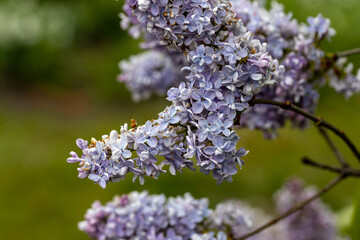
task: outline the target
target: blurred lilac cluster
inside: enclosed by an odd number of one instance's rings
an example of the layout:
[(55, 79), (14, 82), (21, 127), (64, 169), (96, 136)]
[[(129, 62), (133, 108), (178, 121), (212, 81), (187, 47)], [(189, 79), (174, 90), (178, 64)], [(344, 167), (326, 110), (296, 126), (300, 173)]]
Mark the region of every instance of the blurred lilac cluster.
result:
[[(291, 215), (283, 221), (286, 237), (287, 239), (306, 240), (311, 240), (326, 239), (333, 240), (338, 239), (336, 236), (335, 219), (330, 209), (319, 201), (315, 201), (305, 206), (302, 211), (295, 213)], [(304, 182), (300, 179), (294, 179), (286, 183), (275, 195), (277, 213), (283, 213), (295, 205), (302, 202), (316, 194), (317, 190), (315, 187), (305, 187)]]
[(130, 57), (130, 59), (126, 61), (122, 61), (119, 65), (122, 72), (118, 77), (118, 82), (124, 82), (132, 94), (132, 99), (136, 102), (147, 99), (154, 93), (160, 96), (165, 95), (168, 89), (178, 83), (178, 80), (185, 77), (176, 64), (174, 57), (180, 57), (176, 54), (170, 55), (160, 51), (146, 51), (146, 52)]
[[(217, 205), (214, 210), (209, 208), (207, 199), (195, 199), (190, 194), (168, 199), (162, 195), (150, 195), (145, 192), (133, 192), (126, 195), (116, 197), (105, 205), (101, 205), (97, 200), (85, 214), (85, 220), (79, 223), (79, 229), (85, 232), (92, 238), (100, 240), (118, 239), (149, 240), (219, 240), (236, 239), (270, 220), (270, 216), (260, 209), (254, 208), (244, 202), (236, 200), (226, 201)], [(305, 207), (303, 211), (292, 215), (284, 221), (250, 238), (252, 240), (300, 240), (304, 239), (309, 240), (314, 239), (339, 240), (334, 222), (334, 217), (330, 211), (321, 201), (317, 200), (312, 205)], [(313, 187), (304, 188), (300, 180), (295, 179), (286, 183), (276, 195), (276, 203), (279, 213), (289, 208), (300, 200), (312, 196), (314, 192)]]
[[(285, 13), (282, 5), (274, 1), (269, 10), (264, 7), (262, 1), (238, 0), (230, 1), (236, 18), (241, 20), (247, 29), (252, 32), (254, 39), (258, 39), (262, 43), (267, 43), (267, 51), (273, 58), (278, 59), (285, 68), (284, 78), (278, 80), (275, 85), (263, 87), (255, 96), (261, 98), (282, 101), (288, 101), (299, 106), (309, 112), (315, 112), (319, 96), (317, 88), (327, 84), (332, 87), (338, 92), (344, 94), (347, 98), (360, 91), (360, 71), (356, 76), (352, 74), (353, 70), (352, 64), (345, 66), (346, 58), (338, 58), (335, 54), (325, 53), (320, 44), (325, 39), (329, 40), (335, 35), (335, 31), (330, 26), (330, 20), (323, 18), (321, 14), (316, 17), (309, 17), (306, 24), (300, 23), (292, 17), (291, 13)], [(296, 114), (271, 106), (255, 106), (242, 114), (241, 121), (237, 123), (246, 128), (263, 130), (266, 137), (271, 138), (276, 136), (276, 130), (284, 125), (286, 120), (290, 120), (294, 126), (302, 128), (306, 126), (307, 122), (305, 118)], [(126, 14), (121, 14), (122, 24), (123, 29), (128, 29), (130, 34), (135, 37), (145, 36), (146, 41), (142, 45), (155, 52), (160, 49), (165, 54), (175, 54), (158, 43), (154, 43), (154, 38), (147, 37), (149, 24), (141, 19), (134, 18), (133, 12), (127, 3), (124, 8)], [(196, 32), (196, 23), (192, 21), (193, 16), (181, 17), (175, 16), (179, 10), (176, 0), (170, 13), (174, 16), (172, 32), (176, 36), (178, 28), (187, 28)], [(133, 88), (141, 83), (141, 78), (125, 78), (124, 82), (131, 90), (132, 94), (136, 96), (141, 95), (148, 96), (150, 92), (142, 91), (141, 87)], [(211, 1), (194, 1), (189, 3), (205, 10)], [(172, 85), (178, 84), (186, 80), (181, 76), (171, 76)], [(153, 81), (159, 88), (164, 89), (169, 86), (169, 81), (164, 81), (162, 86), (155, 77)], [(157, 17), (157, 11), (153, 12), (149, 1), (149, 13)], [(177, 59), (185, 58), (180, 50)], [(239, 78), (239, 73), (233, 73), (232, 78)], [(260, 64), (266, 64), (266, 59)]]
[(244, 148), (236, 149), (239, 138), (231, 128), (241, 112), (247, 108), (254, 93), (259, 92), (263, 86), (274, 83), (282, 77), (283, 67), (266, 52), (266, 44), (254, 39), (241, 22), (230, 9), (230, 3), (226, 1), (206, 1), (202, 2), (177, 0), (172, 2), (139, 0), (128, 2), (139, 23), (146, 27), (147, 34), (174, 51), (182, 51), (186, 56), (187, 63), (182, 70), (187, 72), (186, 81), (168, 91), (168, 100), (172, 103), (159, 116), (156, 120), (147, 121), (144, 125), (139, 125), (133, 120), (130, 130), (127, 124), (121, 127), (120, 133), (114, 130), (109, 135), (104, 135), (101, 140), (92, 139), (89, 146), (87, 141), (80, 139), (76, 143), (83, 152), (80, 157), (73, 151), (67, 162), (81, 164), (78, 169), (80, 178), (87, 177), (105, 187), (108, 182), (123, 179), (130, 172), (143, 183), (145, 175), (156, 178), (165, 171), (163, 167), (169, 164), (169, 170), (174, 175), (185, 167), (193, 169), (193, 157), (201, 172), (212, 175), (220, 183), (224, 180), (231, 181), (233, 176), (243, 164), (242, 158), (247, 152)]

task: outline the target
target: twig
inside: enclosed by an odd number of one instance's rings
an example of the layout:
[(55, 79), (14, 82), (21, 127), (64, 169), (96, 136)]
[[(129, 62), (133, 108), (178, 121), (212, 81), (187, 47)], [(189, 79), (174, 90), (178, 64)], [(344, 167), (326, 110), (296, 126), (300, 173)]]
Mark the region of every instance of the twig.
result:
[(357, 54), (360, 54), (360, 48), (356, 48), (354, 49), (348, 50), (336, 53), (336, 56), (339, 57), (344, 57)]
[(347, 175), (347, 176), (360, 177), (360, 170), (355, 169), (346, 167), (345, 169), (344, 167), (342, 168), (336, 167), (316, 162), (307, 157), (304, 157), (302, 160), (303, 163), (307, 165), (321, 169), (330, 171), (336, 173), (343, 173)]
[(239, 240), (243, 240), (248, 238), (270, 227), (275, 224), (279, 221), (300, 210), (305, 207), (305, 206), (318, 198), (327, 192), (335, 186), (340, 182), (346, 177), (346, 174), (341, 174), (336, 178), (334, 179), (327, 185), (316, 194), (303, 202), (295, 205), (293, 207), (277, 217), (273, 219), (267, 223), (254, 230), (249, 233), (246, 234), (239, 238), (237, 239)]
[(317, 126), (322, 126), (328, 129), (334, 133), (338, 136), (346, 143), (353, 153), (360, 163), (360, 153), (353, 143), (352, 142), (343, 131), (338, 129), (320, 117), (316, 117), (315, 115), (309, 113), (294, 105), (288, 101), (284, 102), (275, 101), (273, 100), (259, 99), (255, 99), (253, 98), (249, 103), (252, 105), (261, 104), (265, 104), (277, 106), (281, 108), (286, 110), (290, 110), (299, 114), (314, 122)]
[(341, 166), (345, 168), (349, 167), (349, 165), (344, 158), (331, 139), (324, 128), (320, 126), (318, 126), (318, 129), (321, 134), (324, 138), (330, 147), (337, 159), (341, 165)]

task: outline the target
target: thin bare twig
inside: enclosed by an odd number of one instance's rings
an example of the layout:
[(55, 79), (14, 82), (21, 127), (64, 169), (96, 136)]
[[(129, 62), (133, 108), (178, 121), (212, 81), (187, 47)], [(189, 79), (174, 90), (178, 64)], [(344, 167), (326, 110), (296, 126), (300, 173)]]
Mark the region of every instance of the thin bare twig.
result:
[(255, 99), (255, 98), (248, 102), (252, 105), (261, 104), (265, 104), (277, 106), (283, 109), (292, 111), (297, 113), (303, 116), (312, 121), (318, 126), (328, 129), (341, 138), (347, 145), (353, 153), (359, 162), (360, 162), (360, 153), (358, 150), (352, 142), (343, 131), (338, 129), (320, 117), (316, 117), (316, 116), (312, 114), (307, 112), (293, 104), (288, 101), (284, 102), (274, 101), (275, 100), (259, 99)]
[(347, 175), (347, 176), (360, 177), (360, 170), (352, 168), (347, 167), (345, 168), (336, 167), (316, 162), (307, 157), (304, 157), (302, 160), (303, 163), (310, 166), (321, 169), (330, 171), (336, 173), (343, 173)]
[(341, 166), (345, 168), (349, 167), (349, 165), (344, 158), (331, 139), (324, 128), (320, 126), (318, 126), (318, 129), (321, 134), (324, 138), (326, 142), (327, 142), (334, 154), (341, 165)]
[(348, 50), (336, 53), (335, 55), (338, 57), (344, 57), (357, 54), (360, 54), (360, 48), (356, 48), (354, 49)]
[(301, 203), (295, 205), (290, 209), (267, 223), (252, 231), (251, 232), (246, 234), (239, 238), (237, 239), (239, 240), (243, 240), (248, 238), (270, 227), (275, 224), (279, 221), (300, 210), (306, 206), (308, 204), (317, 199), (324, 194), (334, 187), (343, 180), (346, 176), (346, 174), (340, 174), (337, 178), (333, 179), (330, 183), (320, 190), (318, 193), (311, 197)]

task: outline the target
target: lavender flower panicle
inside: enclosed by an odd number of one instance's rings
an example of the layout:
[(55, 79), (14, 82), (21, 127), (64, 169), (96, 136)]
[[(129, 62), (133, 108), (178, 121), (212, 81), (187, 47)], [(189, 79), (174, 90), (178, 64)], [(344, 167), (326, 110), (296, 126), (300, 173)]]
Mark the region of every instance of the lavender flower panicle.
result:
[[(134, 99), (147, 98), (155, 88), (161, 93), (181, 78), (179, 86), (170, 88), (167, 93), (167, 99), (172, 103), (159, 116), (157, 120), (147, 121), (143, 126), (133, 122), (131, 130), (124, 124), (119, 133), (114, 131), (100, 140), (93, 139), (89, 146), (79, 145), (83, 152), (81, 157), (72, 152), (68, 162), (79, 162), (79, 178), (87, 177), (104, 188), (108, 182), (122, 180), (130, 171), (143, 185), (145, 176), (156, 178), (162, 173), (167, 172), (163, 168), (168, 165), (171, 174), (175, 174), (185, 168), (194, 169), (194, 165), (205, 174), (211, 174), (220, 183), (224, 180), (231, 181), (233, 176), (243, 164), (242, 158), (247, 152), (243, 148), (235, 149), (239, 138), (232, 128), (235, 124), (252, 129), (261, 129), (270, 137), (276, 136), (276, 130), (284, 125), (288, 119), (296, 126), (302, 128), (307, 125), (306, 119), (300, 115), (271, 106), (255, 106), (249, 109), (249, 101), (253, 97), (283, 101), (289, 101), (310, 112), (314, 112), (319, 96), (314, 86), (323, 84), (323, 79), (330, 77), (332, 86), (349, 96), (360, 89), (359, 80), (351, 75), (351, 65), (344, 70), (342, 76), (345, 80), (339, 81), (334, 67), (342, 69), (344, 64), (340, 61), (328, 56), (317, 46), (323, 39), (332, 37), (334, 32), (330, 27), (330, 21), (319, 16), (308, 19), (308, 24), (300, 24), (289, 14), (285, 14), (281, 5), (275, 2), (269, 11), (257, 3), (246, 0), (233, 1), (233, 6), (226, 0), (185, 1), (181, 0), (129, 0), (123, 16), (124, 27), (138, 26), (140, 33), (144, 34), (147, 40), (144, 47), (152, 50), (146, 54), (137, 56), (122, 64), (123, 72), (119, 77), (133, 90)], [(142, 65), (144, 71), (136, 71), (138, 63)], [(165, 160), (160, 162), (158, 156), (163, 156)], [(160, 61), (150, 61), (157, 56)], [(171, 55), (175, 56), (171, 61), (167, 61)], [(182, 66), (181, 72), (174, 66)], [(257, 34), (252, 34), (248, 29)]]
[[(345, 66), (345, 61), (325, 53), (319, 46), (321, 41), (331, 38), (335, 33), (330, 27), (330, 21), (320, 15), (308, 19), (308, 24), (300, 24), (289, 14), (285, 14), (282, 5), (274, 3), (269, 11), (259, 3), (246, 0), (227, 1), (229, 0), (128, 0), (124, 8), (125, 14), (121, 14), (122, 25), (134, 37), (144, 36), (146, 40), (141, 46), (149, 51), (119, 64), (122, 71), (118, 79), (126, 83), (135, 100), (146, 99), (154, 92), (161, 94), (167, 91), (167, 99), (170, 103), (156, 118), (141, 125), (132, 119), (130, 127), (125, 123), (118, 131), (114, 130), (97, 140), (92, 138), (90, 142), (80, 139), (75, 142), (82, 152), (80, 156), (72, 151), (66, 162), (78, 164), (78, 178), (88, 178), (104, 188), (110, 181), (115, 182), (123, 179), (130, 173), (143, 184), (146, 176), (157, 178), (168, 169), (174, 175), (186, 168), (193, 170), (197, 168), (206, 175), (210, 174), (220, 183), (225, 180), (230, 181), (244, 163), (242, 158), (249, 152), (242, 148), (236, 148), (240, 138), (232, 128), (236, 124), (253, 129), (262, 129), (271, 138), (288, 118), (296, 127), (304, 127), (307, 123), (304, 117), (272, 106), (255, 106), (251, 108), (249, 102), (254, 97), (291, 102), (310, 112), (315, 110), (319, 96), (316, 87), (324, 84), (324, 79), (330, 79), (329, 85), (349, 97), (360, 90), (359, 78), (352, 75), (352, 65)], [(219, 204), (214, 211), (208, 208), (208, 201), (204, 199), (196, 200), (190, 194), (180, 197), (166, 199), (164, 195), (150, 195), (145, 192), (135, 192), (118, 197), (104, 206), (96, 201), (85, 215), (85, 221), (79, 222), (79, 228), (94, 239), (167, 240), (225, 240), (229, 237), (239, 237), (253, 229), (253, 223), (257, 225), (269, 218), (265, 214), (240, 202), (230, 201)], [(255, 236), (250, 239), (337, 239), (333, 217), (320, 201), (316, 201), (305, 208), (303, 212), (291, 215), (286, 222)], [(313, 189), (305, 188), (296, 180), (286, 185), (276, 196), (278, 212), (285, 211), (296, 202), (313, 194)]]
[(179, 68), (174, 65), (174, 61), (169, 54), (165, 54), (160, 51), (152, 50), (133, 56), (131, 56), (129, 60), (120, 62), (119, 66), (122, 72), (118, 77), (118, 81), (126, 84), (132, 95), (133, 100), (137, 102), (141, 100), (147, 99), (154, 93), (160, 96), (166, 94), (169, 88), (177, 85), (180, 80), (184, 78), (184, 77)]
[[(241, 19), (244, 25), (238, 22), (235, 32), (246, 32), (247, 27), (253, 34), (253, 38), (268, 44), (267, 50), (271, 56), (278, 59), (285, 67), (285, 77), (279, 81), (276, 86), (262, 88), (255, 96), (263, 98), (281, 101), (289, 101), (311, 113), (315, 111), (319, 96), (316, 88), (323, 86), (325, 81), (338, 92), (344, 94), (346, 98), (360, 91), (360, 75), (356, 76), (352, 75), (352, 65), (345, 67), (343, 61), (328, 56), (318, 45), (325, 39), (330, 40), (335, 34), (335, 30), (330, 27), (330, 20), (325, 18), (320, 14), (315, 17), (309, 17), (306, 23), (299, 23), (293, 18), (291, 13), (285, 13), (282, 4), (273, 2), (269, 11), (259, 1), (241, 0), (233, 0), (231, 9), (236, 14), (235, 18)], [(247, 128), (264, 130), (265, 136), (270, 138), (276, 136), (277, 129), (283, 127), (287, 119), (296, 127), (303, 128), (308, 124), (304, 117), (270, 106), (255, 106), (242, 114), (240, 125)], [(202, 21), (191, 21), (201, 15), (175, 16), (179, 13), (179, 1), (176, 1), (171, 9), (171, 16), (170, 21), (174, 27), (167, 28), (167, 33), (176, 38), (179, 31), (188, 30), (192, 32), (204, 30), (204, 26), (208, 26), (206, 18), (210, 18), (211, 13), (206, 10), (209, 6), (209, 1), (193, 1), (190, 5), (198, 10), (203, 9), (207, 14)], [(127, 15), (122, 15), (122, 22), (131, 23), (122, 26), (131, 33), (134, 26), (145, 36), (146, 41), (145, 45), (151, 48), (157, 49), (161, 48), (166, 54), (174, 54), (173, 50), (169, 51), (159, 45), (145, 30), (149, 30), (149, 25), (154, 26), (153, 21), (134, 20), (131, 9), (125, 6)], [(224, 58), (232, 63), (247, 54), (242, 48), (234, 49), (226, 44), (224, 48)], [(196, 51), (190, 53), (190, 58), (194, 58), (197, 62), (200, 71), (203, 66), (203, 59), (211, 60), (206, 56), (202, 57), (193, 55)], [(269, 64), (266, 54), (257, 61), (249, 60), (260, 67)], [(230, 66), (226, 66), (231, 73), (227, 78), (239, 78), (240, 73)], [(168, 45), (170, 41), (161, 39), (161, 43)], [(171, 29), (175, 30), (174, 35), (169, 34)], [(177, 59), (185, 58), (179, 53)], [(180, 35), (180, 43), (185, 42)], [(178, 83), (185, 79), (179, 78)], [(225, 34), (220, 30), (218, 34)]]
[[(211, 174), (220, 183), (224, 180), (231, 181), (233, 176), (243, 164), (242, 157), (248, 153), (242, 148), (236, 150), (236, 142), (240, 139), (232, 129), (233, 122), (239, 113), (250, 106), (248, 102), (253, 94), (267, 84), (271, 84), (282, 76), (281, 66), (266, 53), (266, 44), (252, 38), (252, 34), (246, 31), (240, 20), (235, 19), (235, 15), (230, 9), (230, 4), (226, 1), (205, 1), (206, 8), (199, 7), (197, 3), (182, 1), (169, 2), (165, 0), (157, 1), (136, 0), (129, 3), (139, 23), (147, 26), (146, 31), (162, 44), (175, 51), (184, 51), (187, 55), (188, 65), (182, 69), (187, 73), (186, 82), (180, 84), (178, 88), (171, 88), (168, 92), (168, 99), (172, 104), (159, 114), (159, 118), (138, 126), (134, 121), (130, 130), (125, 124), (119, 132), (113, 131), (98, 141), (93, 139), (89, 146), (85, 148), (83, 139), (78, 141), (83, 152), (81, 158), (72, 152), (68, 162), (80, 162), (79, 174), (82, 178), (87, 177), (105, 187), (108, 182), (122, 179), (131, 171), (134, 175), (133, 180), (138, 179), (143, 185), (145, 175), (155, 178), (166, 171), (162, 168), (168, 164), (170, 172), (174, 174), (186, 167), (193, 169), (193, 157), (202, 173)], [(162, 156), (166, 159), (159, 164), (158, 156)], [(196, 134), (202, 132), (200, 139)]]
[(79, 223), (78, 227), (92, 238), (100, 240), (110, 239), (149, 240), (176, 240), (189, 239), (196, 233), (200, 233), (198, 229), (201, 222), (209, 215), (211, 211), (208, 207), (208, 201), (204, 199), (195, 200), (190, 194), (186, 194), (182, 197), (170, 198), (166, 199), (163, 195), (150, 195), (146, 192), (133, 192), (129, 194), (114, 197), (113, 201), (109, 202), (104, 206), (97, 201), (93, 203), (92, 207), (88, 210), (85, 216), (85, 220)]
[[(94, 239), (101, 240), (118, 240), (122, 239), (137, 240), (218, 240), (237, 239), (269, 221), (272, 217), (260, 209), (252, 207), (243, 201), (235, 200), (230, 200), (217, 204), (214, 210), (210, 209), (208, 199), (195, 199), (188, 193), (183, 196), (167, 198), (163, 195), (150, 195), (146, 192), (133, 192), (125, 195), (117, 196), (111, 201), (104, 205), (97, 201), (92, 204), (91, 208), (87, 210), (84, 221), (78, 224), (79, 229)], [(301, 212), (295, 213), (277, 224), (249, 238), (251, 240), (300, 240), (304, 239), (309, 240), (313, 239), (340, 240), (335, 224), (335, 217), (321, 201), (317, 200), (304, 208)], [(277, 210), (279, 214), (301, 201), (306, 199), (314, 194), (314, 187), (305, 187), (300, 179), (295, 179), (286, 183), (275, 195)]]
[[(256, 1), (252, 2), (248, 0), (233, 0), (233, 10), (249, 30), (255, 33), (253, 37), (267, 43), (269, 53), (275, 58), (279, 59), (279, 62), (285, 66), (285, 70), (284, 77), (276, 86), (263, 88), (255, 97), (285, 102), (289, 101), (309, 112), (313, 113), (316, 108), (319, 96), (316, 88), (323, 85), (325, 79), (333, 79), (330, 83), (338, 92), (343, 92), (348, 96), (360, 91), (357, 87), (359, 80), (352, 76), (350, 67), (344, 75), (347, 80), (339, 80), (340, 78), (334, 74), (334, 68), (337, 72), (342, 71), (343, 67), (338, 67), (333, 58), (329, 58), (321, 48), (319, 48), (319, 43), (324, 39), (330, 40), (335, 33), (334, 29), (330, 28), (330, 20), (322, 18), (321, 14), (315, 17), (309, 17), (306, 24), (300, 24), (293, 18), (291, 13), (287, 14), (284, 11), (283, 6), (273, 1), (270, 10), (266, 10), (263, 6)], [(278, 108), (273, 106), (255, 106), (243, 113), (240, 123), (242, 127), (246, 127), (252, 129), (259, 129), (265, 131), (265, 136), (271, 138), (276, 136), (276, 130), (284, 126), (286, 120), (290, 120), (294, 126), (302, 128), (308, 125), (305, 118), (296, 114)]]

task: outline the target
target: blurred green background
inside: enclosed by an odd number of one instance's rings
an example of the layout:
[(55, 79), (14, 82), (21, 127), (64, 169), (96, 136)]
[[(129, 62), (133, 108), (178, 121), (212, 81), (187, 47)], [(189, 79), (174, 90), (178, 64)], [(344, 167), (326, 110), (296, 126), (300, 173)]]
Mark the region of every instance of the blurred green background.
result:
[[(145, 185), (133, 184), (130, 179), (114, 184), (109, 184), (105, 191), (88, 180), (78, 180), (76, 166), (65, 163), (69, 152), (76, 149), (75, 140), (79, 137), (86, 139), (97, 138), (113, 129), (117, 129), (132, 117), (140, 123), (156, 116), (167, 104), (163, 99), (157, 98), (138, 104), (131, 102), (130, 97), (124, 86), (116, 82), (116, 76), (119, 72), (117, 65), (119, 61), (139, 52), (138, 43), (120, 30), (118, 14), (121, 10), (123, 2), (112, 0), (102, 1), (70, 0), (64, 1), (0, 0), (0, 170), (0, 238), (9, 240), (26, 239), (87, 239), (85, 235), (77, 230), (77, 224), (95, 199), (107, 202), (115, 195), (135, 190), (147, 190), (152, 193), (164, 193), (169, 196), (190, 192), (197, 197), (209, 197), (212, 206), (227, 198), (240, 198), (272, 212), (272, 194), (290, 176), (300, 176), (308, 182), (321, 187), (334, 176), (330, 173), (311, 169), (302, 165), (299, 160), (305, 155), (317, 160), (336, 164), (334, 157), (313, 126), (305, 131), (294, 130), (289, 127), (280, 131), (280, 137), (274, 141), (263, 140), (261, 132), (241, 131), (240, 144), (250, 150), (250, 154), (245, 158), (246, 164), (232, 183), (223, 183), (219, 187), (211, 177), (188, 171), (175, 177), (168, 174), (161, 176), (159, 180), (147, 179)], [(360, 47), (360, 0), (293, 0), (282, 0), (287, 11), (292, 11), (297, 19), (304, 22), (307, 16), (313, 16), (320, 12), (331, 20), (338, 34), (324, 47), (329, 51), (343, 50)], [(317, 114), (324, 116), (337, 126), (342, 126), (356, 145), (360, 147), (360, 96), (353, 97), (348, 101), (327, 88), (320, 90), (322, 95)], [(353, 214), (352, 207), (357, 201), (354, 192), (360, 192), (360, 181), (349, 179), (322, 198), (336, 211), (348, 207), (350, 214), (345, 214), (344, 222), (351, 222), (352, 218), (360, 220), (359, 214)], [(354, 166), (358, 164), (343, 144), (336, 139), (341, 149)], [(349, 59), (360, 68), (360, 56), (354, 56)], [(352, 231), (347, 224), (343, 224), (346, 231)]]

